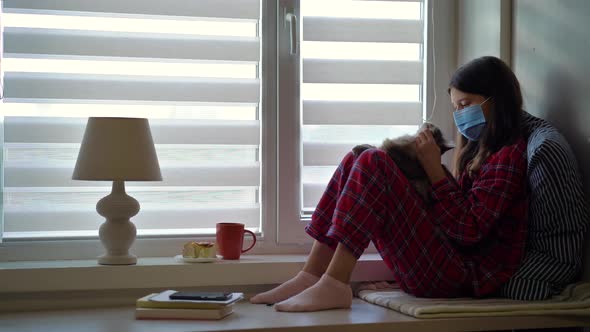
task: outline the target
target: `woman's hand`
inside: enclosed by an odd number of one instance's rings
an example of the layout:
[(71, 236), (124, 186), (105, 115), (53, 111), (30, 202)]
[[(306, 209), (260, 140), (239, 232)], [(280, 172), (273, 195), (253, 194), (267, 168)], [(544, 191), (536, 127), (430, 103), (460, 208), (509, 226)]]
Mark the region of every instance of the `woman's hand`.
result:
[(417, 135), (416, 142), (416, 147), (417, 157), (427, 174), (433, 184), (446, 177), (445, 171), (442, 166), (441, 155), (441, 151), (439, 147), (436, 143), (430, 129), (425, 129)]

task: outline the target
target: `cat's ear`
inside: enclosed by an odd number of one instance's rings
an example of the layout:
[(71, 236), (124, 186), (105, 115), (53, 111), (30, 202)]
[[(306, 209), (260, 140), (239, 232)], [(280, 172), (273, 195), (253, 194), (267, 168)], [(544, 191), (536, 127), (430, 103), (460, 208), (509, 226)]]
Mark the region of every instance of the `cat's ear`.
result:
[(436, 130), (437, 128), (434, 124), (427, 122), (423, 122), (418, 131), (418, 132), (422, 131), (426, 129), (428, 129), (432, 131)]

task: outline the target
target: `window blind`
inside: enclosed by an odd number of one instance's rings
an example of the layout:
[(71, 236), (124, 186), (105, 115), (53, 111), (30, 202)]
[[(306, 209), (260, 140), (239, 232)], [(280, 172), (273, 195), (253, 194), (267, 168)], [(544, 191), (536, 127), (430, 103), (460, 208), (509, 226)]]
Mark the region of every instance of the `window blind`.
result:
[(110, 192), (110, 182), (73, 181), (71, 177), (87, 118), (94, 116), (149, 117), (163, 177), (163, 182), (126, 182), (127, 191), (140, 202), (142, 211), (132, 219), (140, 237), (212, 234), (218, 221), (243, 222), (251, 231), (260, 229), (260, 78), (260, 0), (100, 0), (4, 0), (4, 56), (2, 60), (5, 87), (2, 111), (5, 116), (5, 135), (4, 240), (37, 239), (94, 238), (103, 219), (96, 213), (95, 206), (98, 200)]
[(302, 179), (301, 183), (302, 203), (302, 217), (308, 216), (312, 213), (337, 165), (345, 154), (355, 145), (365, 143), (378, 146), (384, 138), (415, 132), (422, 120), (423, 53), (424, 8), (421, 0), (411, 1), (301, 0), (302, 29), (302, 84), (301, 93), (302, 115)]

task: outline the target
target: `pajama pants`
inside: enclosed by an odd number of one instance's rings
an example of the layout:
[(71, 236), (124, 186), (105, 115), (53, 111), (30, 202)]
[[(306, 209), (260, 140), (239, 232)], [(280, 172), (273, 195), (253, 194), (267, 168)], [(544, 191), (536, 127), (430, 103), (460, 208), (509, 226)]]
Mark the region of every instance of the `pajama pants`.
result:
[(456, 250), (443, 233), (433, 222), (434, 218), (429, 215), (429, 210), (421, 198), (395, 163), (385, 152), (375, 149), (368, 149), (356, 157), (350, 152), (346, 155), (333, 175), (312, 216), (311, 222), (306, 226), (306, 231), (311, 237), (333, 249), (340, 243), (346, 247), (358, 258), (372, 241), (395, 278), (405, 292), (423, 297), (453, 297), (470, 295), (472, 288), (468, 277), (469, 269), (460, 253)]

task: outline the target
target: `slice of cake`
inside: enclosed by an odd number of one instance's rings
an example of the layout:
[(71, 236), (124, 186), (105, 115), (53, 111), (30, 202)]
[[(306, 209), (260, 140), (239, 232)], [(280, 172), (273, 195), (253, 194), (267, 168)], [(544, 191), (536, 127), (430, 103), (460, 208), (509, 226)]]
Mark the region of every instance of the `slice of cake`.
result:
[(216, 256), (215, 244), (211, 242), (198, 242), (192, 241), (187, 243), (183, 247), (183, 257), (190, 258), (215, 258)]

